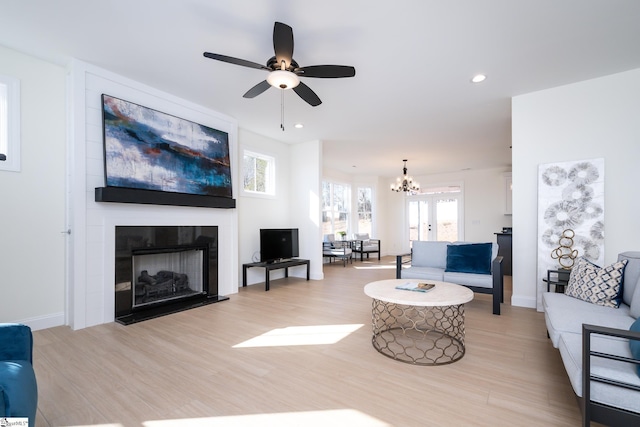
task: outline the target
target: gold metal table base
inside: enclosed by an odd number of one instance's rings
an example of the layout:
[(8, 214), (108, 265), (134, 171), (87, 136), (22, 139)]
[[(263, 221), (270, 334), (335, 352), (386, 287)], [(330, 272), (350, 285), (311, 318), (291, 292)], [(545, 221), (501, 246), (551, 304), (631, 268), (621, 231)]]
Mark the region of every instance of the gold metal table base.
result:
[(440, 365), (452, 363), (463, 357), (465, 353), (464, 337), (465, 333), (464, 324), (464, 304), (448, 306), (414, 306), (391, 303), (378, 300), (374, 298), (372, 304), (373, 347), (382, 354), (395, 360), (416, 365)]

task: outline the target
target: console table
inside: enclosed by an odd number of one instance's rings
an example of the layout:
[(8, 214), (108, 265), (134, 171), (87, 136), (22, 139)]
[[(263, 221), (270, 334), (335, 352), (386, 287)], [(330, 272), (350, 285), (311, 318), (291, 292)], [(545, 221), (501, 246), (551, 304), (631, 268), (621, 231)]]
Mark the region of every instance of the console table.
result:
[(260, 267), (265, 268), (265, 291), (269, 291), (270, 285), (270, 270), (285, 269), (285, 277), (288, 277), (288, 268), (295, 266), (306, 265), (306, 279), (310, 280), (310, 261), (306, 259), (294, 259), (285, 261), (269, 263), (263, 262), (256, 262), (243, 264), (243, 287), (247, 287), (247, 268)]

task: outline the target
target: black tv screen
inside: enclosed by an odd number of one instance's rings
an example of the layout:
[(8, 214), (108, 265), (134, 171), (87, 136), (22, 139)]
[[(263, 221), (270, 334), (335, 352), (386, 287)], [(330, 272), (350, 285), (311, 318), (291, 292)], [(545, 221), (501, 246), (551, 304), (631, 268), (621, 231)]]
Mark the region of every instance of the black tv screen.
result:
[(298, 233), (298, 229), (260, 229), (260, 262), (274, 262), (299, 256)]

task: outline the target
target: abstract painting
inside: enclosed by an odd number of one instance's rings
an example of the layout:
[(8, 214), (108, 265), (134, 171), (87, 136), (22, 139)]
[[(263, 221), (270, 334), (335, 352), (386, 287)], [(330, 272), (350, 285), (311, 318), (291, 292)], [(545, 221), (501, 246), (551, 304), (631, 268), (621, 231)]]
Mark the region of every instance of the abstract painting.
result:
[[(561, 242), (563, 236), (571, 235), (571, 251), (577, 251), (577, 257), (584, 257), (601, 266), (604, 260), (604, 159), (585, 160), (539, 165), (538, 178), (538, 235), (537, 308), (541, 310), (541, 293), (546, 291), (546, 285), (543, 281), (549, 269), (559, 269), (561, 265), (555, 251), (560, 246), (565, 244), (566, 238)], [(565, 233), (565, 229), (573, 232)]]
[(218, 130), (145, 107), (107, 95), (102, 95), (105, 173), (106, 185), (108, 186), (213, 196), (232, 197), (232, 190), (228, 136), (226, 132)]

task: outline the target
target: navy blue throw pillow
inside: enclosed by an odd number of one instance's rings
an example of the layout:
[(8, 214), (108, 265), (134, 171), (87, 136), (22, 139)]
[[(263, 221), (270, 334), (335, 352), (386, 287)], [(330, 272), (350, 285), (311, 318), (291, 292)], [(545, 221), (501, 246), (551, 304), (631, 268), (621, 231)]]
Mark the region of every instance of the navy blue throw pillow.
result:
[(447, 245), (447, 251), (446, 272), (474, 273), (475, 274), (491, 274), (491, 265), (492, 243), (481, 243), (477, 244), (473, 244)]
[[(640, 341), (636, 340), (629, 340), (630, 350), (634, 359), (640, 360)], [(630, 331), (636, 332), (640, 332), (640, 317), (631, 325)], [(637, 374), (640, 376), (640, 365), (636, 365)]]

